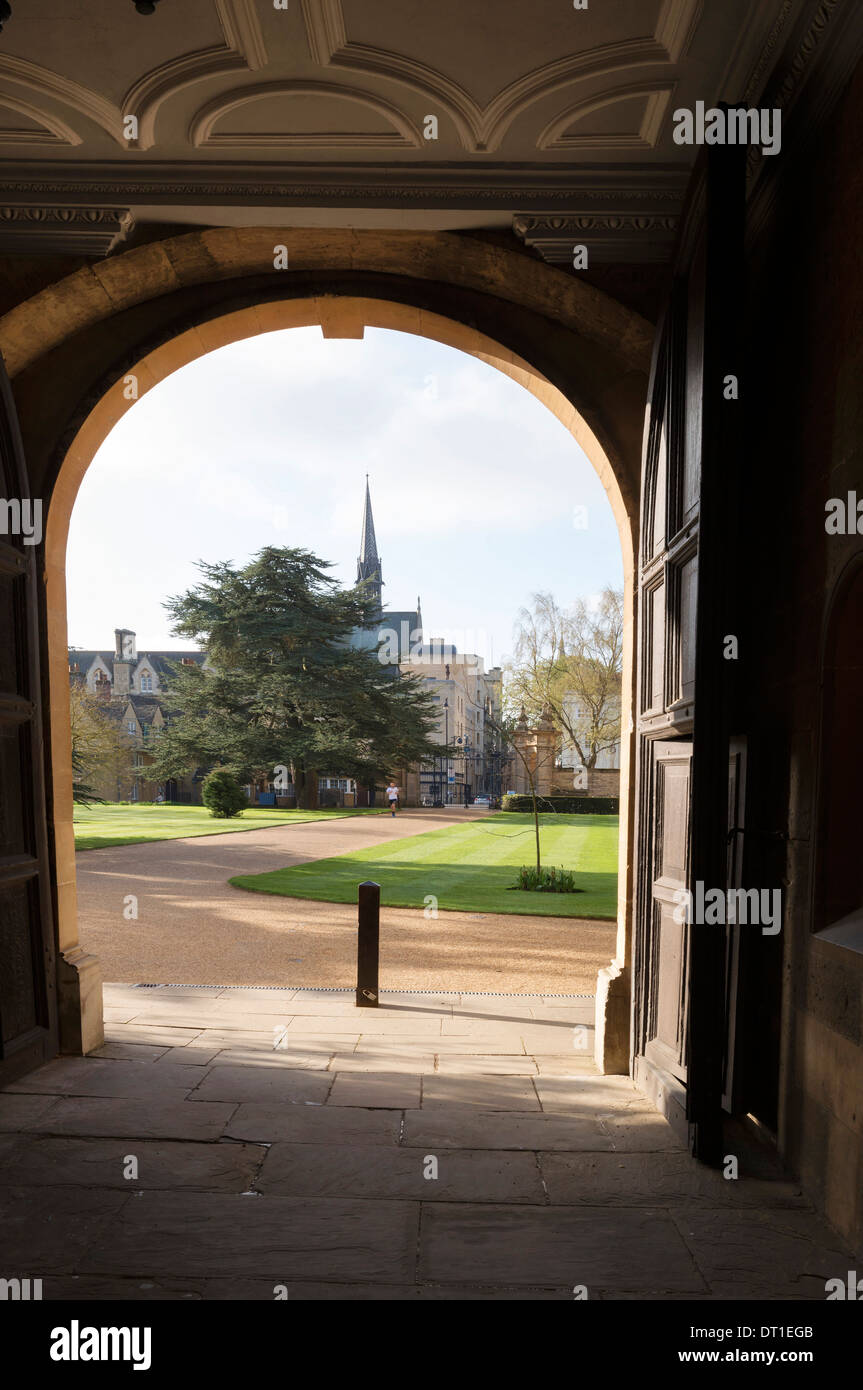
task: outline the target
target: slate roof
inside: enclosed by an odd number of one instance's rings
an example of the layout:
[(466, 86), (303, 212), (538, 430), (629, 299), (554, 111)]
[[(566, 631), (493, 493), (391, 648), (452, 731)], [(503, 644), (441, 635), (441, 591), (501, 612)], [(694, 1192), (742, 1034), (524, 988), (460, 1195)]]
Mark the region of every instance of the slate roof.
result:
[(168, 713), (158, 696), (143, 696), (132, 693), (116, 695), (103, 703), (102, 712), (112, 722), (119, 723), (124, 721), (127, 708), (131, 705), (140, 726), (145, 730), (154, 722), (156, 710), (160, 710), (167, 723)]
[[(160, 678), (170, 679), (174, 665), (180, 665), (185, 658), (193, 659), (197, 665), (204, 665), (208, 653), (199, 651), (163, 651), (161, 652), (140, 652), (133, 667), (144, 660)], [(77, 676), (84, 677), (98, 656), (111, 673), (115, 656), (115, 651), (80, 651), (69, 648), (68, 657), (70, 669), (76, 664), (80, 667)]]

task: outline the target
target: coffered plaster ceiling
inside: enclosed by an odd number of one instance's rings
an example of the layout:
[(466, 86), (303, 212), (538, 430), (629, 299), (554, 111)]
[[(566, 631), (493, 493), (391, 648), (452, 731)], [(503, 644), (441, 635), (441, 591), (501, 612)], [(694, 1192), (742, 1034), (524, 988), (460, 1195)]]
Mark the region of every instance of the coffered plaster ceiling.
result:
[(695, 0), (591, 0), (586, 11), (559, 0), (290, 0), (287, 11), (260, 0), (161, 0), (153, 16), (142, 16), (121, 0), (15, 0), (0, 38), (0, 198), (13, 209), (27, 205), (112, 208), (119, 229), (150, 220), (221, 223), (293, 209), (292, 217), (354, 207), (421, 228), (448, 209), (447, 226), (514, 226), (517, 233), (551, 259), (563, 259), (575, 225), (601, 256), (647, 261), (667, 255), (695, 150), (674, 144), (671, 118), (675, 107), (758, 97), (794, 27), (811, 12), (841, 9), (840, 0)]

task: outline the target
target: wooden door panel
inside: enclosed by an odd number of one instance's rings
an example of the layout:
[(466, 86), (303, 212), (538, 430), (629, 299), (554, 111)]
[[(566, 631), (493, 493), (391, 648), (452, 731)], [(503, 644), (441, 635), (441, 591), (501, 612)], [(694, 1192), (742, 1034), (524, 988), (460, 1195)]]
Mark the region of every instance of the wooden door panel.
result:
[(736, 616), (728, 611), (728, 536), (733, 534), (735, 479), (740, 467), (739, 415), (724, 395), (723, 384), (740, 360), (738, 333), (745, 197), (745, 148), (718, 147), (702, 152), (683, 215), (670, 292), (659, 324), (652, 366), (642, 468), (638, 659), (640, 695), (637, 834), (635, 1047), (636, 1069), (653, 1078), (657, 1096), (672, 1087), (680, 1099), (685, 1081), (685, 1113), (694, 1153), (715, 1162), (721, 1127), (722, 1062), (726, 1039), (725, 969), (734, 968), (731, 954), (726, 961), (722, 934), (705, 925), (674, 921), (674, 892), (693, 890), (695, 879), (713, 888), (724, 885), (729, 693), (734, 663), (723, 661), (723, 634), (735, 631)]
[(655, 828), (652, 858), (651, 909), (652, 930), (648, 966), (652, 983), (644, 1052), (648, 1059), (681, 1081), (686, 1080), (687, 968), (689, 948), (689, 926), (675, 918), (682, 916), (679, 894), (687, 889), (689, 869), (689, 845), (691, 744), (685, 741), (654, 741), (652, 745)]
[[(49, 880), (38, 650), (37, 559), (42, 547), (26, 543), (22, 535), (6, 534), (0, 538), (0, 1084), (7, 1083), (57, 1053), (52, 900)], [(5, 372), (0, 364), (0, 487), (4, 503), (31, 499), (12, 395)]]

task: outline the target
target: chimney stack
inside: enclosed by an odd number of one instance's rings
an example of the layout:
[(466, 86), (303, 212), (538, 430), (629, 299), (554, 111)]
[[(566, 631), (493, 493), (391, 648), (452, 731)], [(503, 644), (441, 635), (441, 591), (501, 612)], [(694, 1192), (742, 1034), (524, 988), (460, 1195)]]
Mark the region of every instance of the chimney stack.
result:
[(115, 629), (115, 650), (113, 664), (113, 689), (115, 695), (129, 694), (131, 687), (131, 665), (137, 661), (135, 634), (132, 630)]

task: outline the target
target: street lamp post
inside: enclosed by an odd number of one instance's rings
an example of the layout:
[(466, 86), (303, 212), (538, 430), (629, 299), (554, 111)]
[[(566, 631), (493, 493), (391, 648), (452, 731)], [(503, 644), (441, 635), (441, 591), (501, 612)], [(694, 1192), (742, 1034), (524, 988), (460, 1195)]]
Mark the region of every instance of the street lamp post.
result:
[(442, 798), (445, 804), (449, 804), (449, 757), (448, 746), (449, 742), (448, 727), (449, 712), (448, 699), (444, 699), (445, 727), (445, 790)]

